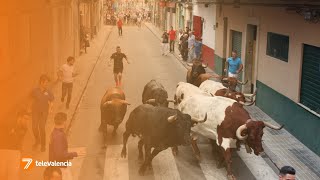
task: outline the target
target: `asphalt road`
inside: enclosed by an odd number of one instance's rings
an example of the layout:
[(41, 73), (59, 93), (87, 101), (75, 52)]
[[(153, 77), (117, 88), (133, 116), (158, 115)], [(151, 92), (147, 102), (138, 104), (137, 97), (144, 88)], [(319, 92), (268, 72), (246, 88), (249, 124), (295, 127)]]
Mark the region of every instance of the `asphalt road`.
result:
[[(128, 154), (127, 158), (121, 158), (120, 154), (122, 146), (122, 135), (125, 123), (131, 111), (136, 107), (141, 104), (141, 97), (144, 85), (152, 79), (156, 79), (164, 85), (169, 94), (172, 99), (175, 91), (176, 84), (181, 81), (185, 81), (186, 70), (179, 61), (177, 61), (173, 55), (162, 56), (160, 52), (160, 42), (145, 26), (140, 30), (136, 27), (123, 27), (123, 37), (118, 36), (116, 27), (114, 28), (108, 40), (105, 48), (89, 81), (88, 86), (83, 96), (70, 130), (69, 139), (69, 147), (86, 147), (87, 151), (87, 156), (83, 158), (78, 158), (73, 161), (72, 171), (75, 179), (84, 180), (104, 180), (115, 179), (124, 180), (128, 179), (133, 180), (173, 179), (178, 180), (200, 180), (204, 179), (213, 180), (215, 179), (220, 180), (226, 179), (226, 169), (216, 169), (216, 164), (208, 141), (204, 138), (200, 138), (199, 145), (203, 160), (199, 163), (194, 156), (191, 147), (179, 147), (179, 153), (177, 157), (173, 156), (170, 149), (159, 153), (153, 161), (153, 170), (147, 171), (145, 176), (139, 176), (138, 171), (140, 165), (138, 161), (137, 138), (130, 137), (128, 144)], [(108, 67), (107, 62), (117, 45), (121, 46), (122, 52), (126, 54), (131, 62), (129, 65), (124, 62), (123, 86), (127, 99), (131, 104), (128, 108), (127, 113), (115, 136), (112, 136), (112, 126), (108, 127), (107, 147), (103, 148), (103, 139), (102, 135), (98, 130), (100, 123), (100, 112), (99, 107), (101, 99), (107, 89), (115, 85), (112, 72), (112, 67)], [(247, 180), (256, 179), (253, 172), (249, 169), (244, 160), (235, 152), (233, 159), (233, 167), (235, 175), (240, 179)]]

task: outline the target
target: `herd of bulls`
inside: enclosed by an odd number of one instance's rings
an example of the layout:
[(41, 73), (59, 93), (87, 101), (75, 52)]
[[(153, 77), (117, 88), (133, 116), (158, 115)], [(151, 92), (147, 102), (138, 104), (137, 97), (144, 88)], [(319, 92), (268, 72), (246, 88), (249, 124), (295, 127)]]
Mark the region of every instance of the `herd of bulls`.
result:
[[(228, 177), (230, 179), (235, 179), (231, 169), (231, 155), (232, 151), (240, 148), (240, 144), (244, 144), (248, 153), (254, 152), (255, 155), (259, 155), (263, 150), (262, 143), (263, 129), (265, 126), (273, 129), (279, 130), (284, 126), (278, 127), (266, 122), (251, 119), (250, 115), (243, 106), (254, 104), (254, 99), (255, 93), (247, 97), (240, 92), (235, 91), (237, 84), (244, 84), (236, 79), (219, 77), (222, 83), (209, 80), (213, 76), (205, 72), (205, 66), (200, 62), (194, 62), (191, 69), (187, 72), (187, 83), (183, 82), (178, 83), (174, 97), (174, 99), (170, 100), (167, 92), (161, 83), (154, 80), (145, 85), (142, 96), (142, 104), (135, 108), (130, 114), (126, 124), (126, 130), (123, 135), (123, 145), (121, 156), (126, 158), (127, 152), (126, 145), (130, 135), (140, 137), (138, 145), (139, 157), (143, 162), (139, 170), (139, 174), (143, 175), (147, 169), (152, 167), (152, 159), (160, 152), (170, 147), (174, 155), (178, 155), (178, 145), (191, 145), (197, 159), (201, 161), (200, 151), (197, 145), (197, 136), (201, 135), (211, 140), (213, 147), (216, 151), (216, 155), (220, 158), (218, 166), (226, 164)], [(103, 97), (100, 105), (101, 113), (101, 122), (100, 129), (106, 136), (107, 125), (114, 125), (114, 133), (124, 118), (129, 103), (125, 100), (125, 96), (122, 90), (116, 87), (107, 90)], [(174, 108), (167, 108), (170, 102), (174, 103)], [(143, 147), (145, 152), (143, 157)]]

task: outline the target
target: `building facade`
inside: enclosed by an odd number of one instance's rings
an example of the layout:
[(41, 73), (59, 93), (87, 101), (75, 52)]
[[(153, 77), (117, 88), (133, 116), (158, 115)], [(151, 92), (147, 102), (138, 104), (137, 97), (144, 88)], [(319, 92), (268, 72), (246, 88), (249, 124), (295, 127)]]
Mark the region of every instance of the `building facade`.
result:
[[(215, 65), (215, 71), (222, 75), (225, 59), (230, 56), (232, 50), (237, 50), (241, 58), (244, 65), (244, 70), (242, 74), (242, 79), (249, 80), (248, 84), (242, 87), (242, 91), (246, 93), (252, 93), (257, 87), (258, 91), (256, 105), (278, 122), (285, 125), (286, 129), (311, 149), (319, 155), (320, 153), (320, 136), (318, 136), (320, 128), (320, 33), (320, 24), (308, 19), (308, 10), (300, 9), (298, 5), (294, 8), (289, 8), (284, 5), (277, 7), (265, 5), (252, 6), (248, 5), (240, 5), (238, 6), (221, 4), (217, 6), (217, 13), (216, 20), (218, 26), (216, 30)], [(300, 11), (305, 11), (304, 16)]]
[(19, 107), (27, 104), (27, 98), (32, 88), (38, 85), (39, 78), (41, 74), (48, 74), (54, 82), (57, 78), (56, 73), (59, 68), (66, 60), (68, 56), (79, 56), (80, 52), (80, 13), (79, 8), (80, 2), (77, 0), (57, 0), (45, 1), (31, 0), (29, 1), (8, 1), (0, 7), (0, 41), (1, 39), (0, 52), (1, 65), (0, 74), (0, 81), (2, 89), (0, 95), (1, 101), (0, 103), (1, 111), (0, 115), (1, 123), (5, 120), (13, 120), (15, 116), (15, 112)]
[(195, 1), (193, 7), (193, 27), (194, 33), (196, 37), (201, 37), (203, 45), (202, 50), (202, 58), (203, 62), (208, 64), (210, 68), (214, 69), (214, 55), (215, 43), (215, 39), (216, 17), (215, 19), (216, 13), (216, 5), (212, 4), (202, 3), (198, 1)]

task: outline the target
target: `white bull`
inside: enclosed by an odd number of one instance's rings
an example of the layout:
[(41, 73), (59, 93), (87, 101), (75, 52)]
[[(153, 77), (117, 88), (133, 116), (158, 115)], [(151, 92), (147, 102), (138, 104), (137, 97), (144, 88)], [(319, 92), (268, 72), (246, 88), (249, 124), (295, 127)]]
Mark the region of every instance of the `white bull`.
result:
[(197, 135), (201, 135), (215, 141), (222, 153), (224, 157), (219, 163), (222, 164), (223, 160), (227, 163), (227, 169), (228, 177), (234, 180), (235, 178), (231, 170), (231, 153), (233, 149), (238, 149), (240, 146), (240, 142), (245, 142), (246, 148), (249, 153), (253, 150), (255, 155), (259, 155), (263, 151), (262, 142), (263, 128), (268, 127), (273, 129), (280, 130), (283, 126), (278, 127), (266, 122), (252, 120), (248, 112), (244, 109), (242, 105), (235, 100), (219, 96), (210, 97), (199, 94), (196, 94), (191, 97), (183, 100), (176, 107), (182, 112), (198, 119), (202, 119), (204, 114), (207, 114), (207, 120), (205, 123), (199, 124), (191, 128), (193, 138), (192, 145), (194, 151), (197, 158), (200, 159), (200, 151), (196, 143)]
[[(193, 136), (196, 140), (196, 134), (197, 134), (201, 135), (210, 139), (216, 140), (218, 136), (217, 131), (217, 127), (224, 121), (225, 117), (225, 112), (228, 107), (233, 105), (236, 101), (232, 99), (227, 98), (218, 96), (210, 97), (204, 96), (200, 94), (197, 94), (181, 102), (177, 107), (181, 112), (186, 113), (193, 117), (193, 116), (199, 118), (203, 118), (201, 113), (207, 113), (207, 120), (205, 123), (199, 124), (191, 128), (192, 132), (195, 133)], [(222, 144), (216, 143), (221, 146), (225, 149), (232, 147), (235, 147), (235, 139), (230, 138), (223, 138), (225, 139)]]
[(174, 96), (174, 99), (177, 105), (178, 102), (178, 104), (182, 101), (195, 95), (198, 94), (208, 97), (212, 96), (211, 95), (210, 93), (207, 93), (203, 91), (196, 86), (192, 84), (184, 82), (179, 82), (177, 85), (176, 92)]
[(175, 94), (174, 99), (176, 103), (179, 103), (184, 100), (198, 94), (201, 95), (208, 97), (212, 96), (211, 95), (210, 93), (207, 93), (203, 91), (196, 86), (192, 84), (184, 82), (179, 82), (177, 85), (176, 91)]
[(205, 92), (207, 93), (211, 93), (213, 94), (217, 91), (221, 89), (227, 88), (222, 84), (222, 83), (210, 80), (207, 80), (202, 83), (201, 84), (199, 87), (199, 89), (200, 89)]

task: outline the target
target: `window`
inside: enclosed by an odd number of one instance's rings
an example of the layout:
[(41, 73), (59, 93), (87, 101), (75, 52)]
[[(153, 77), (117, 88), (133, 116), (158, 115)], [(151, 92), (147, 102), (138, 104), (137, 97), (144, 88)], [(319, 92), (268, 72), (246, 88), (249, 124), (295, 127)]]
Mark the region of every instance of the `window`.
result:
[(320, 114), (320, 47), (311, 46), (311, 45), (304, 44), (303, 51), (303, 56), (302, 73), (301, 82), (300, 99), (300, 103), (307, 107), (311, 110), (319, 114)]
[(269, 32), (268, 31), (267, 38), (267, 50), (266, 54), (270, 56), (286, 62), (288, 62), (288, 58), (289, 42), (289, 37), (287, 36), (282, 35)]

